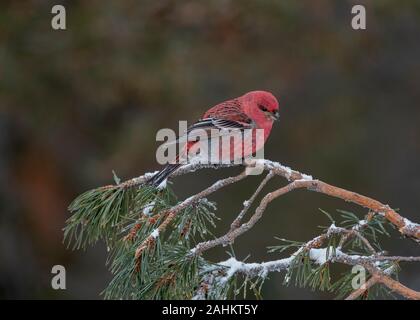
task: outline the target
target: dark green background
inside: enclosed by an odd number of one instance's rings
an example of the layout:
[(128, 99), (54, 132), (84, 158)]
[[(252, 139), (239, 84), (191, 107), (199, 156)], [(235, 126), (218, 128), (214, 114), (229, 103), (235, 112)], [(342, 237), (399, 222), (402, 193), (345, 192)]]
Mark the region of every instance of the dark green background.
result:
[[(209, 106), (252, 90), (261, 89), (272, 91), (280, 100), (281, 120), (274, 129), (264, 151), (267, 157), (334, 184), (371, 196), (400, 209), (403, 216), (420, 222), (420, 107), (420, 6), (418, 1), (356, 1), (367, 6), (367, 31), (354, 31), (350, 26), (352, 1), (83, 1), (13, 1), (1, 1), (0, 8), (0, 298), (99, 298), (98, 294), (111, 278), (104, 265), (106, 250), (101, 244), (85, 252), (69, 252), (62, 244), (62, 228), (68, 215), (66, 207), (75, 196), (88, 189), (112, 182), (112, 169), (124, 179), (155, 169), (156, 131), (163, 127), (177, 129), (179, 120), (195, 121)], [(297, 191), (275, 201), (255, 228), (237, 241), (234, 246), (239, 259), (251, 254), (249, 261), (276, 259), (278, 255), (266, 254), (266, 246), (276, 244), (275, 236), (304, 241), (320, 233), (317, 226), (329, 223), (317, 208), (325, 209), (336, 217), (335, 209), (351, 209), (362, 217), (365, 211), (319, 194)], [(254, 177), (225, 189), (213, 198), (218, 201), (218, 214), (222, 219), (215, 233), (222, 234), (261, 178)], [(202, 172), (175, 179), (173, 187), (182, 199), (218, 178), (237, 172), (237, 168)], [(273, 274), (264, 289), (265, 298), (331, 298), (331, 295), (281, 286), (282, 276)], [(390, 253), (419, 255), (419, 247), (394, 232), (392, 239), (383, 242)], [(51, 266), (62, 263), (67, 269), (67, 291), (55, 291), (50, 288)], [(60, 3), (67, 8), (67, 31), (53, 31), (51, 27), (51, 6)], [(419, 265), (404, 265), (401, 280), (414, 289), (420, 290)], [(223, 248), (207, 253), (214, 261), (227, 258)], [(275, 180), (269, 187), (280, 186), (285, 181)]]

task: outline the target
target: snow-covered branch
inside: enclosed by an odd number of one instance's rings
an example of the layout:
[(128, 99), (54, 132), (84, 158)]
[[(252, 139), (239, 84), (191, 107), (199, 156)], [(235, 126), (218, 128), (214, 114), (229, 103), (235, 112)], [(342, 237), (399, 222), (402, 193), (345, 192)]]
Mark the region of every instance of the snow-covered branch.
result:
[[(327, 232), (313, 239), (300, 247), (295, 253), (288, 257), (268, 262), (256, 263), (247, 263), (239, 261), (232, 257), (216, 265), (213, 271), (205, 273), (202, 285), (196, 292), (195, 299), (205, 297), (210, 288), (225, 284), (233, 276), (240, 274), (250, 277), (265, 278), (268, 273), (289, 270), (297, 258), (304, 252), (313, 263), (321, 266), (327, 263), (339, 263), (353, 266), (360, 265), (366, 268), (372, 276), (368, 285), (372, 286), (376, 283), (381, 283), (390, 289), (408, 298), (419, 299), (419, 293), (402, 285), (391, 277), (379, 267), (382, 263), (401, 262), (418, 262), (420, 257), (387, 256), (377, 252), (368, 239), (364, 236), (363, 231), (372, 219), (381, 217), (394, 226), (401, 234), (420, 243), (420, 225), (410, 221), (398, 213), (389, 206), (369, 197), (338, 187), (326, 183), (276, 162), (268, 160), (253, 160), (246, 164), (245, 168), (258, 166), (268, 172), (249, 199), (243, 202), (243, 208), (238, 214), (227, 233), (212, 240), (201, 242), (194, 247), (187, 256), (190, 258), (200, 256), (206, 251), (217, 246), (224, 246), (233, 243), (236, 238), (252, 229), (255, 224), (262, 218), (269, 204), (276, 199), (294, 190), (301, 189), (319, 193), (353, 203), (369, 210), (368, 216), (349, 229), (331, 225)], [(189, 197), (170, 208), (159, 212), (159, 217), (163, 217), (160, 223), (138, 246), (135, 255), (137, 260), (145, 250), (150, 247), (175, 219), (180, 212), (223, 188), (246, 178), (247, 169), (238, 175), (219, 180), (203, 190)], [(289, 184), (265, 194), (255, 210), (247, 221), (243, 220), (258, 196), (266, 186), (268, 181), (277, 176), (285, 178)], [(213, 166), (196, 163), (182, 166), (172, 174), (173, 177), (193, 172), (199, 169), (227, 167), (234, 165)], [(358, 255), (347, 253), (343, 250), (344, 244), (356, 237), (369, 254), (365, 255)], [(149, 173), (118, 185), (124, 188), (129, 188), (146, 182), (155, 173)], [(340, 235), (340, 241), (337, 247), (323, 246), (325, 240), (329, 239), (334, 235)], [(133, 238), (136, 232), (136, 224), (129, 232), (129, 238)], [(152, 205), (148, 204), (144, 210), (150, 214)], [(362, 291), (355, 292), (349, 297), (359, 297)]]
[(389, 277), (395, 270), (393, 266), (383, 271), (378, 267), (385, 262), (420, 262), (420, 257), (387, 256), (375, 254), (365, 256), (345, 253), (341, 248), (327, 247), (321, 247), (328, 238), (335, 234), (340, 234), (344, 236), (356, 231), (338, 227), (332, 224), (326, 233), (316, 237), (304, 244), (296, 251), (288, 257), (267, 262), (255, 263), (247, 263), (240, 261), (233, 257), (218, 263), (211, 269), (204, 271), (207, 273), (194, 299), (205, 298), (202, 288), (207, 288), (207, 294), (209, 289), (223, 285), (234, 276), (238, 274), (249, 278), (258, 277), (264, 278), (271, 272), (277, 272), (286, 271), (294, 265), (296, 259), (302, 259), (300, 254), (305, 253), (309, 259), (319, 266), (329, 263), (339, 263), (354, 266), (361, 266), (366, 268), (373, 277), (361, 288), (357, 289), (350, 295), (350, 299), (356, 298), (370, 287), (379, 282), (385, 285), (390, 289), (407, 298), (412, 299), (420, 299), (420, 293), (404, 286), (397, 281)]
[[(389, 206), (369, 197), (328, 184), (320, 180), (315, 179), (311, 176), (292, 169), (277, 162), (264, 159), (249, 161), (247, 166), (261, 166), (272, 175), (277, 175), (286, 178), (290, 183), (286, 186), (266, 195), (260, 205), (266, 205), (276, 198), (286, 193), (296, 189), (305, 189), (327, 195), (332, 197), (339, 198), (348, 202), (352, 202), (362, 207), (370, 209), (373, 213), (382, 215), (389, 221), (397, 227), (402, 234), (419, 242), (420, 240), (420, 224), (411, 221), (403, 217)], [(209, 168), (218, 169), (216, 168), (236, 166), (233, 164), (215, 165), (196, 163), (183, 165), (171, 175), (175, 177), (196, 171), (200, 169)], [(184, 201), (184, 205), (192, 201), (195, 201), (212, 193), (227, 185), (236, 182), (229, 178), (220, 181), (208, 188)], [(121, 184), (121, 186), (128, 187), (135, 186), (143, 183), (152, 177), (156, 173), (147, 173), (144, 175), (127, 181)], [(241, 180), (247, 176), (243, 172), (237, 180)], [(179, 211), (175, 207), (172, 211)]]

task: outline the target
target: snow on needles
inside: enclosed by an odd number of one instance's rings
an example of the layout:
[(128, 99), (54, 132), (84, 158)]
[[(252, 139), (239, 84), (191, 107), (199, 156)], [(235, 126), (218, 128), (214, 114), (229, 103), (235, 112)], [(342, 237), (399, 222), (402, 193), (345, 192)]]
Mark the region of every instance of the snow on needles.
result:
[(150, 216), (151, 215), (156, 203), (157, 202), (153, 201), (149, 203), (144, 207), (143, 211), (144, 215)]
[(320, 249), (314, 248), (310, 249), (309, 254), (310, 259), (319, 265), (324, 265), (327, 261), (332, 260), (336, 257), (340, 257), (345, 256), (346, 258), (356, 260), (354, 259), (359, 259), (362, 257), (359, 255), (349, 255), (342, 252), (339, 248), (335, 248), (331, 246), (330, 247), (322, 248), (318, 248)]
[(151, 234), (151, 238), (152, 237), (155, 239), (159, 237), (159, 229), (155, 229)]
[(315, 261), (318, 265), (323, 265), (327, 260), (327, 252), (328, 248), (324, 248), (318, 249), (312, 248), (309, 252), (309, 256), (311, 260)]

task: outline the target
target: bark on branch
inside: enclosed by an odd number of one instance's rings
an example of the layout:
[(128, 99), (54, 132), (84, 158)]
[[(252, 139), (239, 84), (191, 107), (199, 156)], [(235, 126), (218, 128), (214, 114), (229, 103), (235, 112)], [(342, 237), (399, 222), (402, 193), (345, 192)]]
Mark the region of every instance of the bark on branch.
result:
[[(319, 193), (353, 203), (369, 210), (368, 220), (374, 215), (380, 215), (396, 227), (401, 234), (420, 243), (420, 225), (403, 217), (388, 205), (369, 197), (332, 185), (269, 160), (255, 160), (247, 163), (248, 167), (259, 166), (268, 172), (249, 200), (244, 202), (244, 207), (232, 223), (229, 231), (216, 239), (200, 243), (190, 252), (194, 255), (199, 255), (216, 246), (231, 244), (239, 236), (250, 230), (262, 217), (268, 205), (274, 200), (294, 190), (301, 189)], [(354, 236), (358, 237), (372, 254), (371, 256), (353, 256), (345, 253), (340, 250), (328, 261), (353, 265), (362, 265), (369, 271), (372, 277), (367, 284), (368, 287), (380, 282), (392, 290), (409, 299), (420, 299), (420, 293), (406, 287), (390, 277), (375, 265), (380, 261), (420, 261), (419, 257), (392, 257), (378, 255), (367, 239), (363, 237), (359, 231), (364, 226), (358, 226), (350, 230), (333, 226), (328, 232), (317, 237), (307, 243), (299, 250), (318, 250), (326, 240), (334, 233), (338, 233), (342, 235), (339, 249), (348, 240)], [(228, 185), (235, 183), (247, 177), (247, 169), (239, 175), (220, 180), (198, 193), (186, 199), (175, 206), (161, 213), (165, 218), (159, 226), (136, 250), (136, 258), (140, 257), (141, 253), (168, 227), (180, 211)], [(221, 263), (221, 267), (228, 267), (226, 278), (238, 273), (242, 273), (252, 276), (264, 274), (269, 272), (285, 270), (289, 268), (294, 255), (287, 258), (269, 262), (249, 264), (230, 259)], [(266, 185), (274, 176), (280, 176), (286, 178), (289, 184), (268, 193), (263, 197), (258, 206), (247, 222), (241, 222), (257, 197)], [(183, 175), (204, 168), (219, 168), (220, 166), (197, 164), (188, 164), (175, 171), (172, 176)], [(141, 184), (148, 180), (153, 174), (149, 174), (124, 182), (120, 187), (127, 188)], [(353, 299), (358, 297), (367, 289), (354, 291), (348, 298)], [(130, 231), (131, 235), (136, 232), (134, 228)], [(212, 277), (213, 281), (218, 277)], [(233, 165), (222, 165), (226, 167)]]
[(218, 263), (216, 268), (213, 270), (214, 276), (210, 277), (206, 277), (197, 292), (202, 297), (204, 297), (200, 290), (204, 287), (209, 288), (223, 284), (236, 274), (239, 274), (250, 277), (266, 277), (268, 273), (285, 271), (292, 267), (295, 258), (303, 251), (307, 251), (310, 259), (321, 265), (327, 263), (339, 263), (354, 266), (358, 265), (366, 268), (373, 277), (360, 288), (355, 290), (346, 300), (354, 300), (375, 284), (381, 283), (393, 291), (408, 299), (420, 300), (420, 293), (405, 286), (388, 276), (394, 271), (393, 266), (384, 272), (377, 267), (378, 263), (386, 261), (396, 261), (419, 262), (420, 257), (384, 256), (373, 254), (370, 256), (353, 255), (345, 253), (340, 249), (330, 250), (321, 247), (330, 236), (334, 234), (339, 234), (346, 235), (349, 230), (332, 225), (327, 232), (315, 238), (303, 245), (289, 257), (273, 261), (258, 263), (245, 263), (232, 258)]

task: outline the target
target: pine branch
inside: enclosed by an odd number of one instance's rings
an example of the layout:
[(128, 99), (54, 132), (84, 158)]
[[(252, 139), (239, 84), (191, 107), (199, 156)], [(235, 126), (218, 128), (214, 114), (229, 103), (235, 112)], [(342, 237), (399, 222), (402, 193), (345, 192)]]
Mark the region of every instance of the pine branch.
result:
[[(383, 272), (377, 265), (384, 262), (399, 262), (403, 261), (410, 262), (420, 262), (420, 257), (384, 256), (373, 255), (367, 256), (353, 255), (345, 253), (336, 247), (328, 247), (320, 248), (326, 240), (336, 234), (347, 234), (348, 230), (332, 225), (325, 234), (319, 236), (304, 244), (289, 257), (273, 261), (258, 263), (246, 263), (239, 261), (232, 257), (230, 259), (217, 263), (213, 269), (206, 270), (212, 273), (212, 277), (206, 277), (200, 287), (215, 287), (222, 286), (235, 276), (240, 275), (253, 278), (254, 277), (266, 278), (269, 272), (292, 271), (292, 270), (299, 269), (296, 276), (297, 282), (304, 286), (311, 284), (313, 288), (330, 288), (328, 271), (329, 263), (340, 263), (352, 266), (360, 265), (365, 267), (371, 273), (373, 280), (366, 285), (371, 286), (379, 282), (385, 285), (394, 291), (410, 299), (420, 299), (420, 293), (406, 287), (389, 277), (390, 271)], [(311, 261), (320, 266), (315, 270), (312, 269)], [(309, 268), (310, 272), (305, 273), (305, 268)], [(290, 272), (285, 277), (291, 277)], [(327, 278), (329, 283), (323, 283)], [(211, 279), (212, 283), (205, 283)], [(362, 294), (358, 292), (357, 295)]]
[[(270, 272), (286, 271), (285, 284), (293, 283), (315, 289), (337, 292), (339, 296), (355, 298), (369, 296), (372, 292), (369, 288), (386, 288), (408, 298), (418, 298), (418, 293), (406, 287), (391, 277), (397, 269), (396, 264), (403, 262), (419, 262), (419, 257), (387, 256), (380, 248), (380, 237), (390, 235), (386, 228), (394, 227), (403, 235), (420, 243), (420, 225), (409, 221), (387, 205), (368, 197), (331, 185), (269, 160), (248, 161), (247, 166), (260, 166), (268, 173), (244, 205), (226, 234), (209, 240), (208, 236), (212, 236), (211, 228), (215, 226), (215, 204), (206, 199), (214, 193), (247, 177), (247, 170), (236, 176), (223, 179), (182, 201), (178, 201), (170, 187), (158, 188), (148, 186), (144, 183), (155, 174), (151, 173), (120, 183), (116, 178), (116, 185), (102, 187), (86, 192), (74, 200), (69, 208), (72, 214), (64, 230), (65, 240), (75, 248), (83, 248), (100, 240), (105, 241), (110, 249), (108, 263), (114, 278), (104, 292), (105, 298), (156, 299), (226, 298), (251, 291), (260, 298), (262, 285)], [(203, 256), (204, 252), (214, 247), (232, 244), (237, 237), (251, 230), (262, 217), (271, 202), (296, 189), (305, 189), (354, 203), (370, 210), (363, 221), (351, 212), (341, 211), (342, 224), (338, 227), (331, 215), (324, 212), (333, 224), (322, 234), (308, 242), (283, 241), (284, 244), (270, 247), (270, 252), (284, 252), (291, 248), (296, 248), (292, 256), (262, 263), (250, 263), (240, 262), (234, 257), (216, 264), (206, 260)], [(370, 287), (362, 291), (355, 291), (351, 286), (352, 273), (347, 273), (340, 279), (333, 283), (330, 276), (330, 266), (338, 263), (350, 266), (361, 265), (367, 269), (371, 277), (366, 284)], [(264, 195), (248, 221), (243, 222), (244, 217), (269, 181), (276, 176), (286, 178), (290, 183)], [(172, 176), (178, 176), (204, 168), (217, 168), (216, 166), (193, 163), (179, 168)]]

